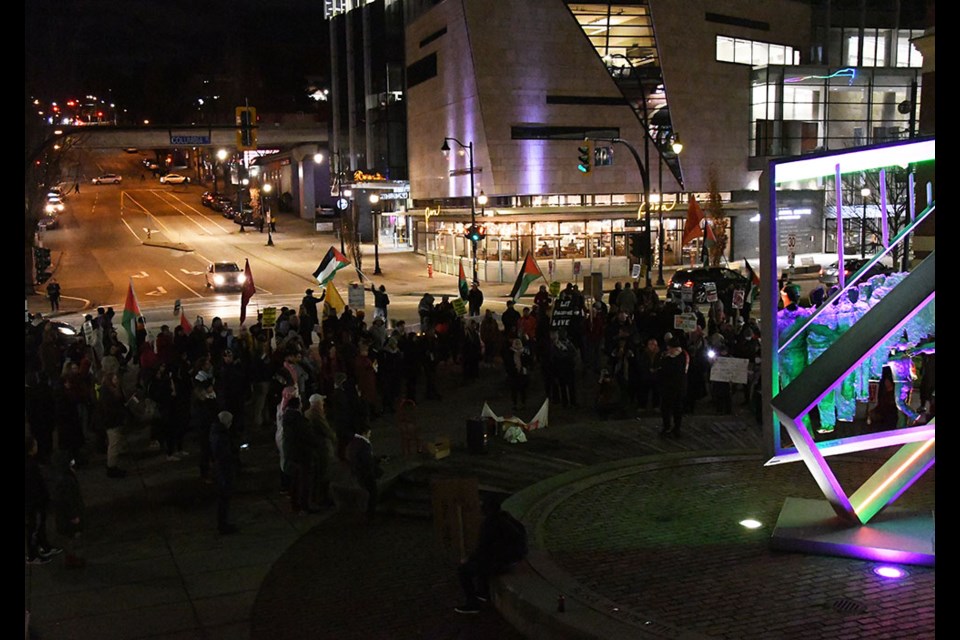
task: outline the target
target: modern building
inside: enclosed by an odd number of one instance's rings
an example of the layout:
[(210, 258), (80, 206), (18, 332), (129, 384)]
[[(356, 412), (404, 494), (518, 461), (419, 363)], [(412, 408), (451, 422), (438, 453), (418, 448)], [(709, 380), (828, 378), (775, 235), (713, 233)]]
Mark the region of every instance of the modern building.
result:
[[(634, 265), (677, 265), (699, 260), (700, 239), (686, 245), (681, 240), (691, 195), (705, 208), (712, 192), (726, 217), (727, 259), (759, 256), (757, 180), (768, 159), (911, 137), (919, 132), (924, 60), (914, 43), (930, 19), (911, 2), (859, 1), (638, 0), (614, 2), (445, 0), (441, 2), (339, 0), (327, 3), (331, 47), (332, 153), (339, 154), (348, 170), (409, 183), (409, 198), (392, 200), (379, 239), (396, 238), (398, 223), (406, 240), (439, 270), (455, 273), (460, 257), (471, 257), (471, 242), (464, 233), (476, 221), (486, 234), (477, 246), (480, 280), (512, 281), (526, 252), (533, 252), (555, 279), (573, 279), (589, 272), (625, 278)], [(822, 184), (809, 181), (780, 196), (784, 252), (817, 253), (835, 251), (836, 221), (828, 218), (833, 203)], [(868, 197), (863, 184), (849, 185), (842, 206), (844, 225), (855, 227), (879, 216), (878, 188)], [(366, 192), (354, 194), (364, 229)]]

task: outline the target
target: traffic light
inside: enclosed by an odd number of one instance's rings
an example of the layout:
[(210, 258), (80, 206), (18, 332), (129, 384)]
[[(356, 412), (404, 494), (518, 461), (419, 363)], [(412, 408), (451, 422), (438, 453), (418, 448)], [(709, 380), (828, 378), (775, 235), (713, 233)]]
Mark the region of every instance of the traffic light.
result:
[(257, 136), (256, 109), (252, 107), (237, 107), (235, 112), (236, 114), (237, 136), (237, 146), (238, 150), (255, 150), (257, 147)]
[(51, 253), (49, 248), (41, 247), (35, 247), (35, 262), (38, 271), (42, 271), (49, 267), (51, 263)]
[(473, 242), (479, 242), (485, 238), (485, 229), (483, 225), (472, 224), (466, 228), (464, 232), (464, 237)]
[(594, 157), (594, 143), (589, 140), (584, 140), (582, 145), (578, 146), (578, 169), (581, 173), (588, 174), (592, 172)]

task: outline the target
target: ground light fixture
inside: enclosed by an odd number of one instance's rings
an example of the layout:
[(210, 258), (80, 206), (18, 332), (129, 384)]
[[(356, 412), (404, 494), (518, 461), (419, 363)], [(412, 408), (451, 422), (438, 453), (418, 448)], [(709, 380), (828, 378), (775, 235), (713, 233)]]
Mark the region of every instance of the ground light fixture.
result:
[(880, 565), (873, 568), (873, 573), (880, 577), (887, 579), (894, 580), (905, 578), (909, 576), (909, 572), (904, 569), (903, 568), (891, 565)]
[(763, 527), (762, 522), (752, 518), (747, 518), (742, 520), (738, 523), (745, 528), (750, 530), (754, 530)]

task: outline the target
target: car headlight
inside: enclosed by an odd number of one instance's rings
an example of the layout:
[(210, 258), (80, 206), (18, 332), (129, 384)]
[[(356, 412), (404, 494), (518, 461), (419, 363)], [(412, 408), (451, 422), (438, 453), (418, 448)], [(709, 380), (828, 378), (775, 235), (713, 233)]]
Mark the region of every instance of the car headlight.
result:
[(77, 332), (72, 328), (68, 326), (62, 325), (58, 325), (58, 332), (68, 337), (72, 337), (77, 335)]
[(49, 214), (51, 214), (55, 212), (55, 206), (51, 204), (47, 204), (45, 207), (45, 212)]
[(224, 276), (218, 274), (214, 276), (213, 280), (216, 285), (220, 285), (224, 284), (225, 280)]
[(241, 284), (245, 283), (246, 277), (245, 279), (245, 274), (239, 274), (237, 278), (238, 283)]

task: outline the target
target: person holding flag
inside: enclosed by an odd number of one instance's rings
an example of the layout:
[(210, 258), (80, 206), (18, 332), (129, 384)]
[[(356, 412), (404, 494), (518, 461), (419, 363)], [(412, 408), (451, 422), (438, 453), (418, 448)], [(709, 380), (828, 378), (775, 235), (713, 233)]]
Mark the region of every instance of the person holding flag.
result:
[(136, 361), (137, 355), (137, 322), (142, 316), (141, 312), (133, 287), (132, 278), (130, 278), (121, 323), (127, 335), (127, 342), (131, 361)]
[(335, 247), (331, 246), (318, 267), (312, 274), (317, 280), (320, 286), (324, 286), (334, 278), (336, 272), (350, 264), (349, 260), (340, 252)]
[(514, 301), (518, 300), (526, 291), (530, 285), (539, 278), (544, 277), (531, 252), (528, 251), (509, 297)]
[(246, 312), (247, 306), (250, 300), (255, 293), (255, 285), (248, 259), (246, 259), (244, 271), (245, 277), (241, 291), (241, 304), (239, 320), (241, 327), (246, 319)]

